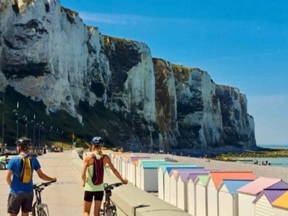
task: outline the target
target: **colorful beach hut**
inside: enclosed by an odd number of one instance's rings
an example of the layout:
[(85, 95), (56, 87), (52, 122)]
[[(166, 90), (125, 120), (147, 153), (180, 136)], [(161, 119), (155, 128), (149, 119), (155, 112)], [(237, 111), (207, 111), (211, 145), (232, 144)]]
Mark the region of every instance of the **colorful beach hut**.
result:
[(139, 163), (140, 173), (140, 189), (144, 190), (145, 191), (154, 192), (158, 191), (158, 172), (157, 172), (160, 165), (170, 164), (172, 162), (168, 162), (164, 160), (161, 160), (152, 162), (147, 161), (145, 162), (141, 161), (140, 165)]
[[(278, 209), (273, 206), (274, 201), (275, 201), (279, 198), (286, 192), (287, 192), (287, 189), (281, 188), (283, 189), (278, 188), (280, 189), (266, 189), (258, 195), (256, 199), (253, 203), (255, 204), (255, 210), (253, 215), (258, 216), (281, 216), (277, 214)], [(287, 212), (283, 215), (287, 216)]]
[(128, 166), (128, 169), (127, 178), (129, 181), (130, 182), (134, 185), (136, 185), (136, 166), (138, 166), (138, 161), (141, 159), (148, 159), (151, 157), (141, 156), (134, 156), (132, 157), (131, 157), (127, 166)]
[(188, 213), (193, 216), (197, 215), (196, 214), (196, 207), (197, 209), (196, 201), (197, 197), (196, 196), (196, 185), (198, 178), (199, 175), (204, 176), (206, 175), (208, 179), (208, 177), (209, 171), (206, 171), (207, 173), (204, 171), (201, 171), (205, 173), (203, 173), (195, 173), (189, 177), (187, 188), (187, 203)]
[(224, 180), (221, 185), (219, 189), (218, 204), (219, 202), (218, 210), (219, 208), (219, 216), (238, 216), (238, 192), (237, 190), (241, 187), (248, 184), (249, 183), (253, 181), (251, 180)]
[[(170, 173), (170, 181), (169, 179), (170, 187), (170, 204), (177, 206), (178, 204), (178, 196), (177, 198), (178, 190), (178, 181), (181, 181), (181, 176), (186, 181), (190, 173), (192, 173), (196, 171), (197, 170), (201, 170), (204, 168), (202, 167), (194, 167), (190, 168), (178, 169), (173, 169)], [(185, 183), (186, 185), (186, 182)]]
[(253, 202), (260, 193), (266, 188), (268, 188), (274, 185), (277, 189), (277, 183), (279, 187), (283, 187), (284, 182), (281, 183), (281, 179), (273, 178), (260, 177), (258, 178), (252, 182), (238, 189), (239, 194), (238, 195), (238, 200), (239, 216), (255, 215), (254, 214), (254, 206)]
[[(171, 177), (170, 175), (172, 170), (176, 168), (168, 168), (164, 175), (164, 201), (169, 202), (167, 203), (171, 203), (171, 196), (172, 196), (170, 191), (171, 187), (170, 180), (171, 182)], [(189, 167), (184, 167), (183, 168), (179, 168), (179, 170), (184, 169), (182, 170), (186, 169), (189, 169)], [(204, 169), (200, 167), (199, 167), (196, 169)], [(191, 168), (196, 168), (194, 167), (190, 167)]]
[[(160, 162), (164, 162), (167, 160), (161, 159), (142, 159), (138, 160), (136, 167), (136, 186), (139, 188), (141, 188), (142, 182), (141, 183), (142, 179), (142, 174), (141, 169), (142, 171), (141, 165), (145, 163), (147, 164), (149, 163)], [(157, 181), (158, 183), (158, 180)]]
[(165, 183), (164, 178), (166, 171), (169, 175), (171, 171), (173, 169), (187, 169), (191, 168), (198, 167), (198, 166), (190, 164), (182, 164), (174, 163), (176, 164), (162, 165), (160, 166), (158, 170), (158, 197), (163, 200), (164, 200), (165, 192), (164, 187), (165, 189)]
[(256, 179), (256, 176), (250, 171), (212, 171), (214, 172), (210, 172), (210, 177), (208, 181), (207, 194), (208, 194), (207, 198), (208, 202), (209, 216), (218, 216), (219, 214), (219, 202), (218, 197), (219, 189), (221, 185), (225, 179), (234, 180), (252, 180)]
[(199, 175), (195, 183), (196, 187), (196, 207), (197, 205), (196, 211), (196, 215), (199, 216), (208, 216), (208, 212), (207, 197), (207, 184), (208, 186), (209, 175)]
[(130, 158), (134, 156), (131, 154), (126, 154), (122, 156), (121, 157), (120, 161), (121, 165), (121, 169), (120, 171), (123, 178), (128, 178), (128, 165), (130, 161)]
[(279, 216), (288, 216), (288, 192), (286, 192), (283, 194), (273, 202), (272, 203), (272, 204), (275, 208), (276, 215)]
[[(188, 190), (188, 185), (190, 181), (192, 181), (194, 187), (194, 183), (199, 175), (205, 175), (209, 173), (209, 171), (207, 170), (200, 169), (198, 170), (193, 170), (193, 172), (191, 171), (192, 172), (181, 173), (179, 178), (177, 182), (177, 207), (185, 211), (188, 211), (188, 202), (189, 202), (188, 198), (188, 194), (192, 194), (193, 192), (193, 196), (195, 195), (194, 191), (195, 191), (193, 187), (193, 191)], [(194, 200), (195, 200), (194, 196), (193, 199)]]

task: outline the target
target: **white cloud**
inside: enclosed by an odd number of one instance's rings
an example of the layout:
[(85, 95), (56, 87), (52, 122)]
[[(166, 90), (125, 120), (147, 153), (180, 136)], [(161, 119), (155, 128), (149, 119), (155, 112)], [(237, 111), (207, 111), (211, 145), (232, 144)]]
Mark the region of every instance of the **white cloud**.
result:
[(254, 116), (256, 132), (256, 137), (257, 143), (262, 144), (288, 144), (288, 95), (265, 95), (261, 96), (252, 96), (248, 97), (248, 110), (250, 114)]
[(151, 18), (147, 17), (134, 15), (126, 14), (116, 14), (98, 13), (80, 12), (80, 16), (84, 21), (97, 23), (112, 24), (117, 24), (124, 25), (131, 24), (135, 24), (142, 21), (151, 21)]
[(156, 22), (191, 22), (193, 21), (196, 25), (198, 21), (185, 18), (180, 18), (160, 17), (153, 17), (145, 16), (130, 14), (117, 14), (111, 13), (113, 14), (105, 13), (94, 13), (82, 11), (79, 12), (81, 18), (86, 22), (100, 23), (107, 24), (114, 24), (127, 25), (143, 23)]

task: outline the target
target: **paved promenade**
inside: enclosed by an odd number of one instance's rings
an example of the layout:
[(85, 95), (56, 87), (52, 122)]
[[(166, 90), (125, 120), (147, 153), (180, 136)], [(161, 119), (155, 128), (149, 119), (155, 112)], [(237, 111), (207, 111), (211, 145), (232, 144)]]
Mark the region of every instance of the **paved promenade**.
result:
[[(46, 188), (43, 192), (43, 201), (49, 205), (50, 215), (55, 216), (59, 215), (66, 216), (82, 215), (82, 209), (83, 193), (81, 185), (81, 181), (78, 169), (74, 165), (71, 159), (71, 152), (57, 153), (49, 153), (43, 156), (39, 157), (40, 162), (42, 166), (43, 171), (52, 177), (56, 176), (58, 178), (58, 182)], [(6, 215), (7, 208), (6, 206), (7, 204), (8, 188), (5, 182), (5, 171), (0, 171), (0, 215), (2, 216)], [(37, 177), (37, 174), (34, 174), (35, 178), (34, 183), (43, 182)]]

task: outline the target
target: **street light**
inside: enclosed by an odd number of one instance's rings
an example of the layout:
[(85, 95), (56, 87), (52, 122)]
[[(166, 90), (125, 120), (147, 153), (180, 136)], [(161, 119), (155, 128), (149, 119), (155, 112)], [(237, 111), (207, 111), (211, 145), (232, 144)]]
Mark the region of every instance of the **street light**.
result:
[(16, 125), (17, 129), (16, 132), (17, 130), (16, 135), (16, 139), (18, 139), (19, 135), (19, 122), (18, 115), (19, 103), (17, 100), (16, 111), (16, 115), (17, 119), (16, 120)]
[(3, 93), (2, 98), (3, 107), (2, 118), (2, 143), (4, 146), (5, 140), (5, 93)]
[(33, 129), (32, 133), (34, 133), (32, 135), (33, 139), (32, 143), (33, 147), (33, 152), (35, 149), (36, 144), (35, 146), (36, 142), (35, 141), (35, 128), (36, 120), (36, 116), (34, 113), (33, 117), (33, 121), (32, 119), (33, 125)]

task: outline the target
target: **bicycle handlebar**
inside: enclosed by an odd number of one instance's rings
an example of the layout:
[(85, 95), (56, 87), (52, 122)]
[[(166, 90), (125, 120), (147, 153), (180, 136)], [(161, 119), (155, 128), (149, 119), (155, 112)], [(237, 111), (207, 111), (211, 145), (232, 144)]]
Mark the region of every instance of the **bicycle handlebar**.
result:
[(38, 185), (33, 185), (34, 190), (35, 189), (43, 187), (46, 187), (53, 183), (55, 183), (55, 181), (51, 181), (49, 182), (45, 182)]
[(104, 187), (106, 190), (108, 190), (106, 189), (113, 190), (115, 188), (120, 186), (124, 184), (122, 183), (115, 183), (113, 184), (109, 184), (111, 185), (105, 184)]

